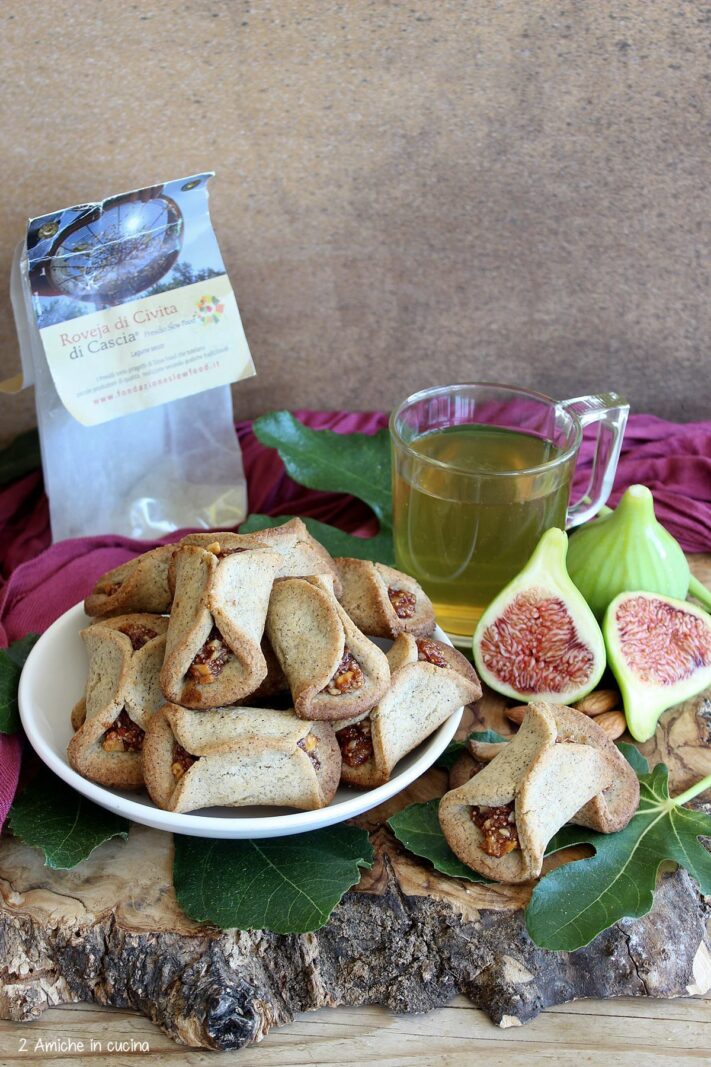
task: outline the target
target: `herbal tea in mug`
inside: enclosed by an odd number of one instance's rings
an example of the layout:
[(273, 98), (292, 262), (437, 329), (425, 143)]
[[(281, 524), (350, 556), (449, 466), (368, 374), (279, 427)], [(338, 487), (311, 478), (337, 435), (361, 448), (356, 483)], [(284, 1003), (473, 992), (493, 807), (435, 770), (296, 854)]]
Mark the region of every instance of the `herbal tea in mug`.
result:
[[(557, 402), (539, 394), (497, 385), (471, 384), (428, 389), (410, 397), (393, 412), (390, 424), (393, 447), (393, 508), (396, 566), (417, 578), (434, 603), (438, 623), (455, 638), (469, 639), (487, 604), (524, 565), (546, 528), (574, 526), (592, 516), (606, 500), (611, 488), (629, 407), (616, 393)], [(571, 485), (584, 425), (599, 424), (596, 459), (585, 501), (569, 507)]]

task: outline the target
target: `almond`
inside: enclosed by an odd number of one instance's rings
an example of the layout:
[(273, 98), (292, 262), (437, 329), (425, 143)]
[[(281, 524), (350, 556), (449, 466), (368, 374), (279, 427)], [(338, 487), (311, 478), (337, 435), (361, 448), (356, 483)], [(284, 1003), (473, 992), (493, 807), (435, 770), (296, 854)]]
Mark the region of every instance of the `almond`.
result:
[(600, 689), (592, 692), (572, 705), (572, 707), (590, 716), (598, 716), (616, 709), (619, 707), (621, 698), (619, 692), (615, 690), (604, 690)]
[(513, 722), (520, 725), (528, 709), (528, 705), (515, 706), (517, 707), (507, 708), (505, 711), (506, 716)]
[(607, 711), (601, 714), (597, 715), (595, 721), (607, 734), (611, 740), (615, 740), (622, 736), (626, 729), (626, 722), (625, 717), (622, 711), (616, 710), (614, 711)]

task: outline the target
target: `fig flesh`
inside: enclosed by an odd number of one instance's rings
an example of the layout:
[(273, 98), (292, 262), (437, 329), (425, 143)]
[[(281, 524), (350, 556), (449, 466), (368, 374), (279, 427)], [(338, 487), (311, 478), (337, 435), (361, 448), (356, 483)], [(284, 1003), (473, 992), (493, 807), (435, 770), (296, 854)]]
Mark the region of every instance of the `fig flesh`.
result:
[(609, 663), (621, 691), (629, 731), (635, 740), (642, 742), (652, 737), (659, 719), (664, 711), (696, 695), (711, 685), (711, 617), (702, 609), (682, 600), (645, 592), (622, 593), (612, 601), (606, 613), (603, 628)]
[(481, 678), (493, 689), (520, 702), (543, 700), (557, 704), (568, 704), (585, 696), (597, 685), (605, 668), (605, 650), (601, 631), (590, 608), (567, 574), (566, 568), (567, 534), (553, 527), (543, 535), (526, 566), (495, 598), (482, 615), (473, 637), (473, 655)]

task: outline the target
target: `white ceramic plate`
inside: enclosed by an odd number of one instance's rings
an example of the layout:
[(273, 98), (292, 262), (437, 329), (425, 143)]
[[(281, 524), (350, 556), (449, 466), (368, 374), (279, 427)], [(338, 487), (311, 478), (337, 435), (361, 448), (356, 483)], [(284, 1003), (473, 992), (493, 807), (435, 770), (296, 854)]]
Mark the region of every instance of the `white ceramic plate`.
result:
[[(209, 808), (197, 813), (182, 814), (164, 811), (156, 807), (146, 793), (129, 793), (105, 788), (83, 778), (68, 765), (66, 751), (71, 735), (70, 710), (84, 692), (87, 673), (87, 658), (79, 632), (89, 621), (80, 603), (60, 617), (40, 638), (27, 659), (19, 684), (19, 703), (22, 722), (29, 741), (43, 762), (64, 781), (100, 806), (136, 822), (177, 833), (212, 838), (248, 838), (277, 837), (316, 829), (346, 820), (377, 806), (402, 790), (427, 770), (451, 740), (460, 722), (463, 709), (459, 709), (420, 746), (401, 760), (389, 782), (372, 790), (363, 791), (339, 788), (330, 806), (316, 811), (302, 812), (279, 808)], [(451, 643), (438, 627), (433, 635), (440, 640)]]

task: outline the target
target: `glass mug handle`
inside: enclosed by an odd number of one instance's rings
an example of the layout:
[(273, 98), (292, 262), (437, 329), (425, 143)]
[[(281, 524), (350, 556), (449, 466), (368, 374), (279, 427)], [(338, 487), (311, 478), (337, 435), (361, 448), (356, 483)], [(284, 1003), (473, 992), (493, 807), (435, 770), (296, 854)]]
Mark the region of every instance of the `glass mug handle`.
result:
[(594, 517), (607, 500), (611, 492), (629, 411), (629, 404), (617, 393), (604, 393), (591, 396), (575, 398), (561, 402), (560, 407), (577, 418), (583, 430), (590, 424), (598, 423), (598, 430), (592, 468), (588, 487), (580, 500), (568, 508), (565, 529), (570, 529)]

